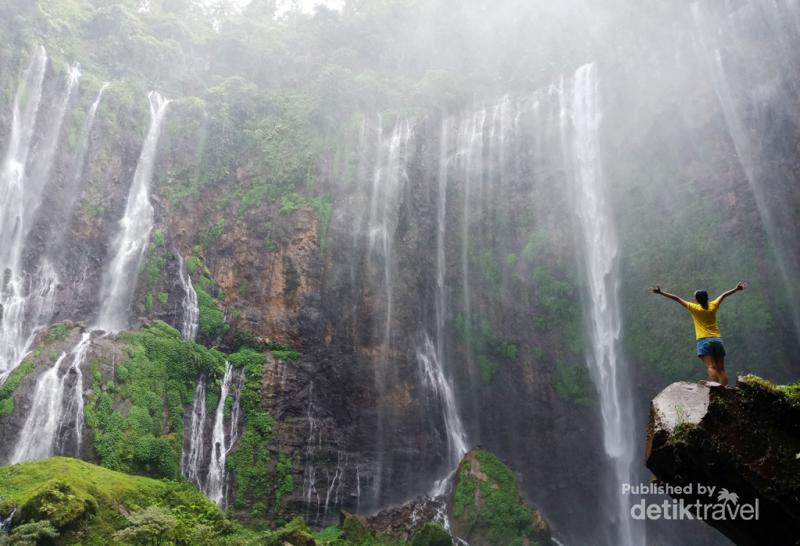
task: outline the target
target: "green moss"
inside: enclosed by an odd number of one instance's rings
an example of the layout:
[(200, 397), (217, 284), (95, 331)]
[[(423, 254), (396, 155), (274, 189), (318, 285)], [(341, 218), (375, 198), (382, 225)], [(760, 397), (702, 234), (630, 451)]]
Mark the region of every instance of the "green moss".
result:
[(292, 473), (292, 462), (291, 458), (285, 455), (281, 454), (276, 467), (276, 484), (274, 497), (275, 503), (275, 509), (277, 513), (281, 513), (283, 498), (292, 493), (294, 489), (294, 485)]
[(452, 540), (446, 529), (435, 523), (428, 523), (419, 530), (413, 537), (409, 546), (452, 546)]
[(499, 459), (489, 452), (478, 449), (468, 455), (459, 467), (453, 506), (453, 520), (458, 529), (468, 530), (468, 540), (476, 540), (485, 543), (518, 546), (531, 543), (541, 536), (544, 530), (536, 515), (522, 502), (517, 482), (510, 470)]
[(186, 269), (189, 275), (193, 275), (197, 269), (201, 266), (201, 262), (200, 258), (194, 255), (192, 255), (186, 258), (185, 263)]
[[(238, 449), (228, 457), (228, 466), (234, 478), (234, 503), (237, 508), (243, 508), (249, 500), (271, 489), (269, 445), (272, 438), (272, 419), (261, 407), (261, 384), (265, 359), (262, 353), (246, 347), (228, 356), (228, 360), (233, 366), (244, 369), (245, 381), (240, 394), (240, 407), (244, 422), (243, 430)], [(258, 505), (250, 517), (259, 518), (265, 516), (266, 506)]]
[(302, 354), (296, 351), (285, 349), (277, 349), (272, 351), (272, 355), (276, 358), (282, 360), (296, 360), (300, 358)]
[(0, 497), (18, 507), (16, 525), (47, 519), (62, 534), (55, 540), (56, 544), (82, 544), (90, 546), (112, 543), (112, 534), (128, 524), (122, 512), (133, 511), (152, 505), (159, 505), (169, 509), (176, 519), (176, 535), (183, 544), (194, 527), (200, 523), (223, 531), (231, 527), (219, 509), (194, 488), (184, 483), (163, 481), (129, 475), (96, 466), (80, 460), (56, 457), (45, 460), (0, 467)]
[(591, 404), (591, 382), (587, 366), (580, 364), (567, 365), (557, 360), (553, 383), (556, 393), (562, 400), (585, 406)]
[(477, 358), (482, 380), (486, 384), (492, 383), (501, 366), (516, 361), (518, 354), (517, 345), (510, 341), (501, 338), (495, 335), (491, 324), (488, 320), (468, 321), (463, 315), (459, 314), (455, 322), (456, 332), (463, 346)]
[(689, 423), (683, 422), (685, 423), (679, 423), (674, 429), (670, 439), (670, 443), (675, 444), (686, 444), (691, 436), (693, 432), (697, 428), (696, 424)]
[(71, 331), (71, 327), (66, 323), (62, 322), (49, 327), (47, 338), (48, 342), (52, 342), (60, 340), (68, 337)]
[(5, 382), (0, 387), (0, 417), (11, 414), (14, 408), (14, 404), (13, 395), (20, 382), (33, 370), (35, 366), (32, 362), (25, 360), (15, 369), (10, 373)]
[(181, 339), (180, 335), (175, 329), (160, 321), (156, 321), (143, 331), (123, 334), (122, 338), (126, 345), (127, 359), (119, 364), (117, 376), (101, 388), (96, 378), (92, 390), (93, 394), (85, 408), (86, 423), (94, 432), (96, 453), (102, 465), (117, 470), (160, 477), (178, 478), (183, 437), (183, 420), (184, 408), (192, 399), (197, 377), (205, 373), (209, 378), (221, 377), (224, 367), (224, 357), (221, 353)]
[(226, 330), (225, 316), (218, 303), (217, 299), (212, 296), (209, 291), (213, 285), (212, 281), (205, 277), (201, 277), (200, 282), (195, 286), (198, 302), (199, 315), (198, 319), (200, 336), (207, 339), (211, 339), (223, 334)]

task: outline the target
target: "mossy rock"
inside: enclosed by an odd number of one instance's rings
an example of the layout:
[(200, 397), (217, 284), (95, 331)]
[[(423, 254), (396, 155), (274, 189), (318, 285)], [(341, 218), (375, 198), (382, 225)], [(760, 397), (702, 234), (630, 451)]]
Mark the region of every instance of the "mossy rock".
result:
[(192, 528), (201, 524), (224, 533), (231, 532), (230, 523), (219, 508), (206, 498), (195, 488), (187, 483), (163, 481), (121, 473), (76, 459), (55, 457), (44, 460), (0, 467), (0, 508), (4, 511), (13, 506), (18, 507), (13, 526), (44, 520), (49, 521), (60, 533), (54, 544), (81, 544), (88, 546), (112, 544), (113, 533), (129, 525), (125, 515), (153, 505), (161, 506), (171, 511), (178, 519), (178, 531), (188, 537)]
[(353, 514), (346, 512), (342, 512), (340, 519), (340, 527), (343, 532), (343, 538), (352, 543), (360, 544), (371, 539), (371, 534), (363, 517), (358, 515)]
[(20, 520), (27, 522), (42, 520), (48, 521), (57, 529), (62, 530), (79, 523), (81, 519), (97, 513), (97, 501), (86, 493), (79, 492), (68, 483), (60, 478), (48, 480), (27, 502), (23, 504), (20, 510)]
[(452, 546), (453, 542), (448, 532), (442, 527), (435, 523), (428, 523), (415, 534), (411, 542), (411, 546)]
[(527, 506), (521, 498), (517, 481), (510, 469), (491, 453), (482, 449), (475, 449), (466, 454), (458, 468), (456, 485), (449, 503), (451, 524), (454, 535), (466, 541), (473, 546), (495, 546), (501, 544), (505, 546), (543, 546), (552, 544), (547, 523), (538, 511)]

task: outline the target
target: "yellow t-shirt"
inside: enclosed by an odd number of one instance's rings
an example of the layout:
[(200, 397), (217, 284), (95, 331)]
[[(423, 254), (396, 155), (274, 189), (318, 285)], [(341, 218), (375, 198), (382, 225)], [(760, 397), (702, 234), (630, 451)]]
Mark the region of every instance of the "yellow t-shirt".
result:
[(696, 336), (697, 339), (712, 337), (722, 337), (716, 319), (716, 313), (719, 307), (719, 299), (708, 302), (708, 309), (703, 309), (698, 303), (692, 302), (687, 302), (687, 308), (691, 315), (694, 321)]

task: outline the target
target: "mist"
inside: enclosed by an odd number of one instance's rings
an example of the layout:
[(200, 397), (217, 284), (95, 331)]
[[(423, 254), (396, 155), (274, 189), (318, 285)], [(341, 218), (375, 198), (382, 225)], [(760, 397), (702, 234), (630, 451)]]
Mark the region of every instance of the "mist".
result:
[[(782, 386), (800, 375), (800, 245), (800, 2), (796, 0), (679, 1), (641, 0), (348, 0), (321, 2), (258, 0), (7, 0), (0, 8), (0, 269), (0, 434), (0, 463), (7, 465), (67, 456), (131, 475), (179, 480), (225, 511), (227, 540), (251, 532), (271, 533), (297, 516), (315, 532), (341, 523), (344, 513), (362, 514), (372, 530), (411, 528), (398, 507), (408, 505), (464, 544), (503, 546), (545, 540), (530, 530), (542, 520), (549, 543), (567, 545), (732, 544), (731, 538), (700, 521), (636, 520), (630, 510), (643, 497), (622, 492), (652, 479), (645, 462), (650, 401), (672, 382), (705, 380), (687, 312), (646, 292), (657, 284), (689, 301), (696, 289), (716, 296), (748, 280), (747, 291), (726, 301), (720, 317), (731, 383), (751, 372)], [(524, 506), (519, 535), (508, 534), (515, 524), (483, 515), (465, 525), (463, 482), (480, 446), (508, 470), (511, 504)], [(21, 505), (0, 506), (0, 530), (20, 524)]]

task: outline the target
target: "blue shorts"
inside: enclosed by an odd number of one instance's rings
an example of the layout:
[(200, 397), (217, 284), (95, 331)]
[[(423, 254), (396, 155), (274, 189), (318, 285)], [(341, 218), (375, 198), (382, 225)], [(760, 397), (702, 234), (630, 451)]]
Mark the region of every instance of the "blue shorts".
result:
[(726, 354), (724, 345), (721, 338), (714, 337), (697, 339), (696, 345), (697, 349), (697, 356), (701, 358), (705, 356), (722, 357)]

